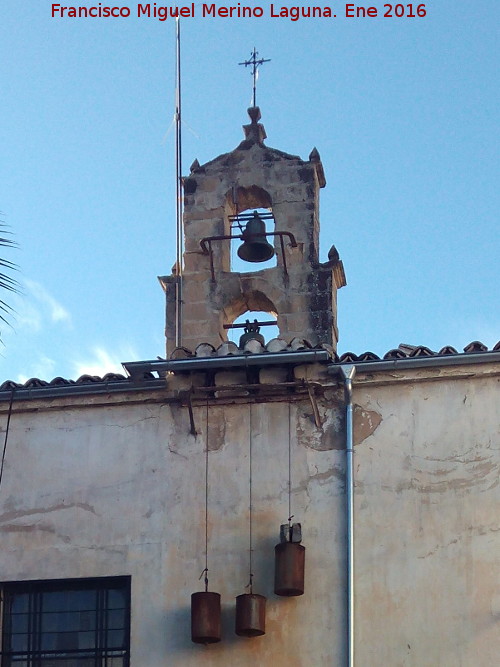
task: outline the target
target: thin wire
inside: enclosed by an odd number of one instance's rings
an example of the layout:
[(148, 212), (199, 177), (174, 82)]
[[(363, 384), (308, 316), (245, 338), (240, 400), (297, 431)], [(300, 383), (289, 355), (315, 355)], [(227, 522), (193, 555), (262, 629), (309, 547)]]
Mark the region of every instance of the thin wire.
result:
[(16, 389), (12, 388), (9, 406), (8, 413), (6, 428), (4, 442), (2, 457), (0, 469), (0, 487), (2, 480), (7, 446), (11, 417), (12, 415), (13, 401), (15, 390)]
[(182, 152), (181, 119), (181, 55), (180, 20), (178, 16), (176, 19), (176, 79), (175, 102), (175, 123), (176, 131), (175, 152), (176, 174), (176, 313), (175, 334), (176, 338), (175, 343), (177, 348), (182, 345), (182, 281), (183, 277), (182, 264), (183, 245), (182, 200)]
[(291, 506), (292, 475), (291, 460), (291, 406), (288, 402), (288, 522), (290, 523), (291, 519), (293, 518)]
[(208, 463), (209, 441), (209, 434), (208, 430), (209, 426), (209, 411), (208, 398), (207, 396), (206, 407), (206, 441), (205, 464), (205, 592), (208, 592)]
[(249, 584), (250, 594), (253, 594), (253, 583), (252, 560), (252, 484), (253, 483), (252, 476), (252, 458), (253, 440), (252, 433), (253, 429), (252, 424), (252, 404), (250, 404), (249, 427), (250, 432), (249, 435)]

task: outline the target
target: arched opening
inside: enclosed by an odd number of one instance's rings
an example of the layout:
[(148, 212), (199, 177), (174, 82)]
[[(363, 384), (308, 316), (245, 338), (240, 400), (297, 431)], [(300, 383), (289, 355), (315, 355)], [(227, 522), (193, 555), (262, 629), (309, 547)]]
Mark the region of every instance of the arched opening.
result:
[[(275, 232), (274, 218), (272, 212), (272, 202), (268, 192), (257, 186), (244, 187), (235, 186), (228, 192), (226, 200), (227, 226), (227, 232), (236, 235), (242, 234), (251, 225), (255, 224), (254, 217), (256, 213), (263, 232)], [(270, 258), (263, 261), (258, 257), (261, 253), (266, 254), (266, 248), (272, 254), (274, 247), (274, 237), (266, 237), (264, 234), (251, 238), (245, 243), (244, 239), (232, 239), (230, 247), (230, 268), (231, 272), (248, 273), (277, 266), (277, 259), (275, 251)], [(247, 252), (242, 254), (250, 255), (256, 259), (243, 259), (238, 253), (244, 243)]]
[(261, 326), (260, 332), (264, 338), (266, 343), (279, 336), (279, 330), (277, 324), (277, 309), (274, 303), (262, 292), (258, 290), (253, 290), (238, 298), (224, 308), (224, 312), (226, 323), (231, 326), (226, 331), (227, 340), (234, 342), (238, 345), (242, 334), (245, 332), (243, 326), (248, 319), (253, 324), (255, 319), (259, 322), (267, 322), (272, 323)]

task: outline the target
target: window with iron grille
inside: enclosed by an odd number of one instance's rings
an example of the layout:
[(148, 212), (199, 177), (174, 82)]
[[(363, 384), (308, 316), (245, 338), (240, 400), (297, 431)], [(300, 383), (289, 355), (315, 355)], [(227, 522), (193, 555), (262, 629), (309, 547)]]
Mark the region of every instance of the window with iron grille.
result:
[(2, 587), (2, 620), (1, 667), (129, 667), (130, 603), (130, 577), (125, 577), (5, 583)]

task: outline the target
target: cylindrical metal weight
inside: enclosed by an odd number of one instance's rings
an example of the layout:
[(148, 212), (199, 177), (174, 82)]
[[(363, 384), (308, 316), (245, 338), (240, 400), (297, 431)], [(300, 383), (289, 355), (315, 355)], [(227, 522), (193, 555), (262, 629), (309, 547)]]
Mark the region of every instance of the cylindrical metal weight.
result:
[(274, 591), (276, 595), (285, 596), (296, 596), (304, 594), (305, 547), (298, 543), (286, 542), (275, 545), (275, 578)]
[(191, 635), (192, 641), (196, 643), (207, 644), (219, 642), (221, 639), (221, 598), (220, 594), (213, 592), (199, 592), (191, 594)]
[(243, 594), (236, 597), (236, 615), (235, 630), (236, 634), (240, 636), (253, 637), (265, 634), (265, 613), (266, 599), (264, 596), (256, 594)]

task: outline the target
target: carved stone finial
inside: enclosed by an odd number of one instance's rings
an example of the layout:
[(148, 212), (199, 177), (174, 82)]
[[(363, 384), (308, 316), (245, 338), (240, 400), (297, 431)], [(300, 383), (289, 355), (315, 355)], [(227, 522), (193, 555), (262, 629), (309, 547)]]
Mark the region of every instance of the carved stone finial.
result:
[(320, 161), (320, 155), (316, 147), (314, 147), (309, 155), (309, 160), (315, 162)]
[(258, 122), (261, 118), (261, 112), (259, 107), (251, 107), (247, 109), (247, 112), (252, 122), (252, 124), (254, 123), (258, 123)]
[(195, 159), (191, 165), (190, 168), (190, 172), (196, 171), (200, 166), (198, 159)]
[(246, 141), (249, 141), (253, 143), (263, 144), (263, 143), (267, 136), (263, 125), (258, 122), (261, 117), (260, 107), (250, 107), (247, 111), (252, 123), (243, 126)]
[(338, 251), (335, 246), (336, 245), (332, 245), (328, 253), (328, 258), (330, 262), (335, 262), (335, 263), (339, 261), (339, 255)]
[(314, 165), (319, 184), (321, 188), (326, 186), (326, 181), (323, 168), (318, 150), (314, 147), (311, 152), (309, 156), (309, 161)]

